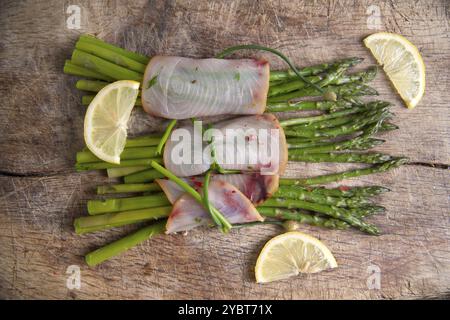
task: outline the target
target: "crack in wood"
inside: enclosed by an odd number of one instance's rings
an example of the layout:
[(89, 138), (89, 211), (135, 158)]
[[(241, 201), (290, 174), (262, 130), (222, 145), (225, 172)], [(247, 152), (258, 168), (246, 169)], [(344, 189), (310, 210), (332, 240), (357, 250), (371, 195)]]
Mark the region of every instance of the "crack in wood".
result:
[(416, 166), (430, 167), (432, 168), (448, 170), (450, 167), (450, 165), (449, 164), (439, 163), (419, 162), (410, 162), (405, 165)]
[(0, 170), (0, 176), (11, 177), (25, 177), (23, 178), (30, 177), (48, 177), (61, 175), (74, 173), (74, 171), (65, 170), (50, 172), (13, 172), (5, 170)]

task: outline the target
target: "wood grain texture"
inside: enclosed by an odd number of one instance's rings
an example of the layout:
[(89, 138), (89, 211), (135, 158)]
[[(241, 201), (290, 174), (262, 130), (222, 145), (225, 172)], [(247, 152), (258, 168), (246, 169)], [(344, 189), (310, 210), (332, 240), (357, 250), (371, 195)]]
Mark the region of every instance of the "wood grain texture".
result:
[[(442, 296), (450, 292), (449, 169), (428, 167), (434, 164), (449, 164), (450, 76), (449, 5), (447, 1), (206, 1), (77, 1), (82, 13), (81, 30), (67, 30), (65, 9), (72, 1), (1, 1), (0, 6), (0, 95), (3, 99), (0, 113), (0, 298), (100, 298), (216, 298), (220, 299), (403, 298)], [(132, 227), (75, 237), (71, 226), (73, 218), (85, 214), (85, 201), (94, 196), (93, 187), (108, 180), (100, 173), (74, 173), (73, 168), (75, 152), (83, 146), (82, 129), (84, 110), (79, 103), (81, 94), (74, 89), (75, 78), (62, 74), (62, 67), (80, 33), (88, 32), (124, 47), (150, 55), (158, 53), (200, 57), (212, 56), (226, 46), (244, 43), (255, 43), (272, 46), (288, 54), (299, 66), (349, 56), (360, 56), (367, 59), (361, 67), (375, 63), (360, 41), (375, 30), (368, 29), (366, 9), (372, 4), (379, 5), (383, 30), (401, 33), (417, 45), (423, 56), (427, 69), (427, 87), (424, 99), (415, 110), (406, 110), (382, 73), (374, 83), (382, 99), (395, 103), (396, 122), (401, 129), (385, 135), (389, 142), (377, 149), (398, 155), (408, 155), (416, 165), (408, 165), (389, 173), (371, 176), (347, 182), (354, 184), (382, 184), (394, 190), (377, 200), (388, 209), (387, 213), (373, 219), (385, 233), (380, 238), (347, 231), (333, 231), (303, 227), (309, 233), (322, 239), (334, 253), (340, 266), (337, 270), (266, 285), (255, 285), (252, 270), (259, 250), (268, 239), (280, 231), (274, 227), (252, 228), (225, 235), (210, 230), (198, 229), (185, 236), (166, 236), (153, 239), (123, 255), (96, 268), (87, 268), (81, 259), (85, 253), (137, 228)], [(345, 169), (345, 165), (291, 164), (287, 174), (291, 176), (306, 176)], [(158, 131), (165, 123), (136, 110), (131, 123), (131, 133)], [(72, 264), (81, 266), (82, 290), (67, 290), (65, 269)], [(366, 283), (369, 265), (378, 265), (381, 271), (381, 290), (369, 290)], [(275, 69), (283, 66), (279, 60), (267, 54), (251, 53), (268, 58)]]

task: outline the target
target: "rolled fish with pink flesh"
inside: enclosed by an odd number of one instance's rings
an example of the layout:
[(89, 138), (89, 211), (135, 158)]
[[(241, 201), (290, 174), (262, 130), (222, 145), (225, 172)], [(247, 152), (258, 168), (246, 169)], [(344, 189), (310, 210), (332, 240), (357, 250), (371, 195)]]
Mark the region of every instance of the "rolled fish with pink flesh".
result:
[(186, 119), (197, 117), (219, 115), (250, 115), (261, 114), (265, 111), (269, 83), (270, 69), (268, 61), (253, 59), (198, 59), (170, 56), (154, 56), (148, 64), (144, 76), (142, 88), (142, 104), (145, 111), (152, 115), (169, 119)]
[(223, 121), (213, 124), (211, 128), (199, 134), (193, 124), (182, 128), (175, 129), (165, 145), (163, 159), (165, 167), (179, 177), (187, 177), (200, 175), (206, 172), (214, 162), (224, 169), (229, 170), (236, 170), (240, 172), (258, 172), (264, 175), (282, 175), (286, 168), (288, 155), (287, 144), (283, 129), (275, 116), (271, 114), (248, 116)]
[[(215, 174), (211, 176), (211, 181), (223, 181), (236, 187), (241, 192), (255, 205), (257, 205), (269, 198), (278, 190), (279, 184), (279, 175), (262, 175), (258, 173), (251, 173), (249, 174)], [(184, 189), (174, 182), (166, 179), (156, 179), (155, 181), (161, 188), (171, 203), (173, 204), (186, 193)], [(204, 177), (202, 176), (197, 176), (193, 177), (181, 178), (195, 189), (200, 192), (203, 187)]]
[[(221, 180), (211, 181), (208, 189), (209, 195), (209, 200), (214, 207), (220, 211), (231, 224), (236, 224), (263, 221), (264, 219), (259, 213), (249, 199), (233, 185)], [(209, 225), (213, 225), (213, 221), (209, 213), (204, 207), (188, 194), (183, 194), (174, 204), (166, 225), (166, 233), (172, 233), (188, 231), (199, 226)]]

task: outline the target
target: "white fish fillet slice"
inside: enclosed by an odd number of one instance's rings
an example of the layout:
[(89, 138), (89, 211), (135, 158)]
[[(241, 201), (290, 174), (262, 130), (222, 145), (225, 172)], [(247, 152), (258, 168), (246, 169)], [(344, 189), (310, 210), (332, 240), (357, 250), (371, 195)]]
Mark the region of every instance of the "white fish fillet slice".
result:
[[(247, 197), (243, 194), (234, 186), (224, 181), (217, 180), (210, 183), (209, 190), (209, 200), (213, 206), (221, 212), (231, 224), (245, 223), (257, 221), (263, 221), (264, 219), (259, 213)], [(200, 226), (213, 224), (213, 220), (203, 206), (188, 194), (184, 194), (176, 201), (166, 224), (166, 233), (173, 233), (187, 231)]]
[(170, 119), (186, 119), (195, 117), (230, 114), (248, 115), (255, 114), (262, 114), (266, 107), (267, 94), (269, 86), (270, 67), (267, 61), (251, 59), (197, 59), (169, 56), (154, 56), (147, 66), (143, 81), (142, 103), (145, 111), (153, 115)]
[[(241, 117), (216, 123), (212, 127), (222, 133), (222, 138), (215, 135), (214, 142), (216, 153), (216, 160), (224, 169), (237, 170), (248, 172), (264, 172), (264, 174), (283, 174), (287, 165), (288, 153), (286, 138), (277, 118), (271, 114), (258, 115)], [(206, 145), (194, 141), (193, 136), (193, 126), (188, 126), (174, 131), (165, 146), (163, 159), (165, 167), (179, 177), (186, 177), (200, 175), (206, 172), (209, 168), (212, 160), (208, 152), (203, 151)], [(190, 161), (181, 161), (178, 155), (180, 147), (191, 151)], [(187, 139), (181, 142), (175, 138), (178, 134), (179, 130), (185, 130)], [(198, 154), (203, 161), (194, 162), (194, 154)], [(266, 132), (268, 137), (263, 139)], [(261, 150), (268, 150), (260, 154)], [(267, 158), (262, 157), (267, 153)]]
[[(279, 175), (262, 175), (255, 173), (253, 174), (219, 174), (211, 176), (211, 181), (216, 181), (220, 180), (228, 183), (234, 186), (246, 196), (252, 203), (256, 205), (261, 203), (270, 197), (278, 189), (279, 183)], [(156, 179), (155, 182), (158, 183), (169, 200), (173, 205), (182, 195), (186, 192), (174, 182), (166, 179)], [(200, 176), (201, 177), (193, 177), (182, 179), (199, 191), (203, 186), (204, 177)]]

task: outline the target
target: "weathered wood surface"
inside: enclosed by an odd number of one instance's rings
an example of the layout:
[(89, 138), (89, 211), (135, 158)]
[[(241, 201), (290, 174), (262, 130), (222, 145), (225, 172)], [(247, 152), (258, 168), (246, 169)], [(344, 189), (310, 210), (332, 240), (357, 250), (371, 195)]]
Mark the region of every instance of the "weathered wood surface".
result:
[[(46, 1), (1, 1), (0, 6), (0, 95), (3, 101), (0, 110), (0, 298), (232, 298), (273, 299), (328, 298), (411, 298), (448, 295), (450, 287), (449, 169), (449, 126), (450, 76), (449, 5), (447, 1), (285, 1), (119, 1)], [(382, 74), (374, 83), (382, 98), (397, 103), (395, 122), (402, 128), (388, 135), (388, 143), (379, 149), (395, 154), (409, 156), (414, 163), (389, 173), (372, 176), (346, 182), (353, 184), (382, 184), (390, 187), (393, 191), (379, 198), (379, 203), (388, 207), (387, 213), (373, 219), (385, 231), (381, 237), (371, 237), (349, 231), (332, 231), (303, 227), (307, 232), (321, 238), (334, 253), (341, 268), (336, 270), (266, 285), (255, 285), (252, 270), (258, 253), (265, 241), (279, 232), (275, 227), (251, 228), (225, 235), (209, 230), (197, 230), (189, 234), (156, 238), (99, 267), (89, 269), (82, 261), (85, 253), (132, 230), (128, 228), (83, 236), (75, 236), (71, 226), (74, 217), (85, 214), (85, 200), (93, 197), (93, 187), (107, 181), (100, 173), (74, 173), (73, 166), (75, 152), (82, 147), (82, 121), (85, 109), (79, 105), (80, 94), (74, 88), (75, 78), (62, 74), (62, 67), (80, 33), (89, 32), (115, 43), (150, 55), (157, 53), (204, 57), (213, 55), (222, 48), (239, 43), (258, 43), (275, 47), (285, 52), (301, 65), (353, 55), (367, 58), (365, 65), (375, 63), (361, 43), (363, 37), (375, 31), (368, 28), (368, 7), (375, 4), (381, 11), (381, 29), (401, 33), (418, 46), (424, 58), (427, 69), (427, 90), (422, 103), (413, 111), (405, 109)], [(304, 176), (344, 169), (343, 165), (315, 165), (290, 164), (289, 175)], [(131, 125), (134, 132), (159, 130), (164, 123), (137, 112)], [(81, 7), (81, 30), (69, 30), (66, 26), (66, 7), (75, 3)], [(69, 290), (66, 286), (68, 265), (79, 265), (81, 269), (81, 290)], [(367, 285), (368, 267), (374, 265), (381, 269), (381, 289), (370, 290)], [(283, 65), (272, 56), (267, 56), (275, 67)]]

